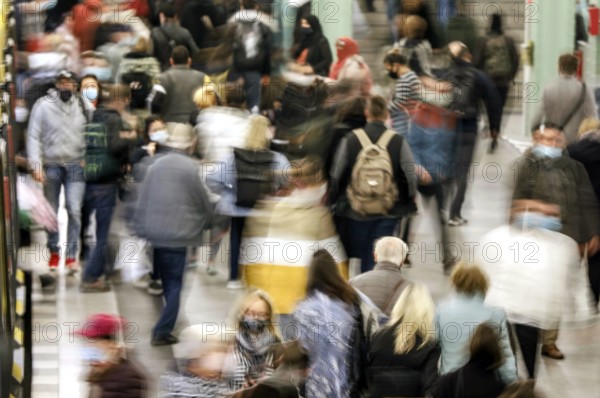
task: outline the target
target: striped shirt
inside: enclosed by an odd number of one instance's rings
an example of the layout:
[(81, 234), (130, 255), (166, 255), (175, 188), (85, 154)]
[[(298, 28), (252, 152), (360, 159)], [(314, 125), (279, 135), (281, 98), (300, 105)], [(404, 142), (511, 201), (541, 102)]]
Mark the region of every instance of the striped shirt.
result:
[(412, 101), (419, 100), (419, 89), (421, 83), (415, 72), (409, 71), (400, 76), (397, 80), (394, 94), (388, 106), (388, 107), (392, 121), (392, 126), (395, 131), (404, 136), (408, 133), (408, 123), (410, 116), (406, 113), (405, 108), (410, 108)]

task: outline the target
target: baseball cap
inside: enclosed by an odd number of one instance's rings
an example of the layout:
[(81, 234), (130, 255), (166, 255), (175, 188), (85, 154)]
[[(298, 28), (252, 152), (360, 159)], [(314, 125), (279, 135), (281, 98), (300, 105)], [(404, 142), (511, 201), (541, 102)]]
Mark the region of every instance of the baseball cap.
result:
[(77, 78), (76, 74), (70, 71), (65, 70), (61, 70), (57, 76), (56, 77), (56, 81), (63, 79), (67, 79), (75, 81), (77, 80)]
[(75, 335), (92, 339), (94, 338), (111, 337), (116, 337), (118, 333), (124, 329), (124, 325), (126, 321), (124, 318), (110, 314), (95, 314), (88, 318), (81, 328), (74, 332)]

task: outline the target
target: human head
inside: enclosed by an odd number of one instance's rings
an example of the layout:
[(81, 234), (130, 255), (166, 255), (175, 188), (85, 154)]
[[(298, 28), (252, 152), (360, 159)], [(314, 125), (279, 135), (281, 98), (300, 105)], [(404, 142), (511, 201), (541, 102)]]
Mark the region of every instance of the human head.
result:
[(141, 36), (137, 38), (136, 44), (132, 47), (132, 52), (147, 53), (149, 52), (149, 43), (148, 41), (145, 37)]
[(559, 57), (559, 73), (564, 76), (573, 76), (576, 74), (579, 64), (579, 59), (574, 55), (570, 53), (566, 53)]
[(228, 107), (237, 108), (244, 108), (246, 101), (246, 95), (245, 90), (242, 84), (234, 83), (227, 85), (226, 90), (226, 103)]
[(328, 296), (333, 299), (337, 299), (348, 304), (354, 304), (358, 303), (358, 296), (355, 291), (343, 277), (333, 256), (325, 249), (319, 249), (314, 253), (309, 270), (307, 285), (307, 293), (310, 295), (319, 292)]
[(472, 56), (470, 51), (468, 47), (463, 43), (459, 41), (454, 41), (448, 44), (448, 49), (452, 58), (456, 60), (457, 59), (462, 60), (467, 62), (471, 62)]
[(168, 137), (163, 145), (171, 148), (180, 150), (185, 151), (191, 151), (195, 147), (197, 140), (193, 130), (192, 126), (186, 123), (180, 123), (170, 122), (166, 124), (168, 133)]
[(269, 120), (265, 117), (261, 115), (255, 115), (250, 120), (250, 126), (249, 131), (246, 137), (245, 148), (249, 150), (256, 150), (254, 151), (264, 150), (268, 149), (269, 145), (269, 141), (268, 137), (269, 131)]
[(286, 176), (295, 187), (302, 188), (313, 186), (322, 185), (324, 181), (324, 175), (323, 164), (318, 157), (310, 155), (295, 163), (291, 169), (286, 171)]
[(375, 244), (374, 251), (374, 257), (377, 262), (389, 262), (399, 266), (402, 265), (408, 253), (408, 248), (405, 242), (396, 237), (389, 236), (378, 239)]
[(79, 86), (82, 98), (88, 101), (98, 101), (101, 97), (101, 87), (99, 82), (96, 76), (90, 74), (82, 77)]
[(187, 65), (191, 65), (191, 60), (189, 52), (186, 47), (182, 45), (179, 45), (174, 47), (170, 57), (170, 64), (173, 66)]
[(469, 348), (470, 354), (470, 363), (475, 363), (487, 370), (494, 370), (500, 367), (504, 361), (499, 344), (499, 336), (497, 332), (498, 325), (494, 326), (487, 323), (481, 323), (476, 329), (470, 340)]
[(384, 63), (384, 67), (388, 73), (389, 76), (395, 79), (398, 79), (399, 75), (402, 74), (402, 70), (408, 69), (408, 61), (405, 55), (400, 52), (402, 51), (398, 48), (394, 48), (386, 54), (383, 63)]
[(596, 131), (600, 130), (600, 119), (596, 118), (585, 118), (581, 123), (579, 127), (578, 133), (578, 137), (580, 137), (587, 132)]
[(495, 12), (492, 16), (491, 24), (490, 27), (490, 31), (493, 33), (501, 34), (503, 33), (502, 26), (502, 19), (500, 14), (496, 13)]
[(562, 131), (559, 126), (551, 122), (547, 122), (536, 125), (532, 128), (532, 132), (534, 143), (551, 147), (562, 148), (563, 150), (566, 146), (566, 140)]
[[(144, 137), (146, 141), (158, 142), (160, 145), (160, 141), (164, 142), (168, 136), (165, 123), (159, 116), (155, 115), (149, 115), (145, 120), (145, 132)], [(160, 140), (155, 140), (159, 137), (156, 133), (160, 134)]]
[(107, 370), (118, 363), (123, 349), (120, 339), (125, 328), (126, 319), (110, 314), (95, 314), (88, 318), (81, 329), (75, 331), (75, 335), (83, 338), (86, 345), (82, 352), (83, 358), (94, 370), (98, 371)]
[(276, 320), (274, 305), (269, 295), (264, 291), (255, 289), (245, 296), (237, 308), (236, 317), (239, 327), (246, 330), (251, 328), (255, 330), (252, 325), (254, 323), (250, 320), (256, 320), (261, 321), (262, 325), (274, 336), (278, 336), (280, 335)]
[(198, 109), (202, 110), (210, 107), (219, 105), (219, 101), (218, 94), (213, 84), (208, 84), (198, 88), (194, 94), (193, 100), (196, 105)]
[(402, 9), (403, 13), (410, 14), (418, 13), (418, 12), (422, 5), (422, 0), (404, 0), (402, 3)]
[(58, 90), (69, 90), (73, 93), (77, 88), (77, 79), (76, 75), (72, 72), (64, 70), (62, 70), (57, 76), (55, 81), (55, 85)]
[(417, 349), (422, 347), (435, 339), (435, 335), (431, 332), (433, 329), (433, 322), (435, 311), (435, 305), (427, 287), (421, 283), (412, 283), (403, 290), (393, 308), (388, 325), (391, 326), (395, 325), (402, 319), (402, 323), (395, 332), (396, 337), (394, 353), (399, 354), (403, 354), (413, 349), (416, 343), (416, 337), (418, 336), (422, 339), (422, 343)]
[(257, 10), (259, 9), (259, 5), (257, 0), (241, 0), (240, 5), (241, 9), (244, 10)]
[(122, 84), (111, 84), (107, 85), (104, 85), (102, 89), (103, 96), (102, 97), (102, 102), (107, 105), (121, 112), (125, 110), (129, 105), (131, 96), (131, 92), (129, 86)]
[(409, 39), (422, 39), (425, 35), (428, 26), (426, 21), (421, 17), (417, 15), (410, 15), (406, 20), (403, 26), (403, 35)]
[(111, 80), (112, 74), (112, 69), (106, 57), (102, 54), (98, 52), (91, 51), (87, 51), (81, 54), (81, 63), (82, 67), (81, 71), (82, 75), (93, 75), (101, 82), (107, 82)]
[(385, 99), (381, 96), (377, 95), (371, 97), (368, 102), (367, 107), (367, 112), (366, 116), (368, 121), (380, 121), (385, 122), (388, 116), (387, 105)]
[(335, 115), (335, 123), (343, 123), (350, 120), (364, 120), (366, 123), (366, 118), (365, 116), (367, 101), (364, 97), (360, 96), (355, 96), (350, 98), (343, 101), (340, 105)]
[(163, 3), (160, 8), (159, 13), (159, 17), (160, 23), (162, 26), (165, 22), (172, 21), (176, 20), (177, 17), (175, 5), (169, 2), (163, 2)]
[(451, 281), (454, 288), (457, 292), (468, 296), (479, 295), (485, 296), (489, 286), (487, 278), (483, 271), (476, 265), (472, 264), (461, 263), (456, 266), (451, 275)]
[(337, 55), (338, 61), (340, 61), (359, 53), (359, 47), (357, 42), (353, 39), (349, 37), (341, 37), (336, 41), (335, 46), (337, 51)]
[(512, 201), (511, 209), (511, 213), (512, 217), (524, 212), (534, 212), (543, 214), (549, 216), (556, 217), (560, 217), (561, 214), (559, 205), (537, 199), (517, 199)]
[(313, 15), (308, 15), (301, 19), (301, 27), (304, 28), (309, 28), (312, 30), (311, 34), (322, 34), (322, 28), (319, 20), (317, 16)]

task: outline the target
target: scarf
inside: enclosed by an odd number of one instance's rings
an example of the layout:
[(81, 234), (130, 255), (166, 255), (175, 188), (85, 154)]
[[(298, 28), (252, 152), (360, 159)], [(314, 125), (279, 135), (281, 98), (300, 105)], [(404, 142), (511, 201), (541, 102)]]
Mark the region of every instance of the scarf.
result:
[(333, 79), (337, 80), (339, 74), (344, 65), (345, 61), (350, 57), (354, 55), (357, 55), (359, 51), (358, 44), (356, 41), (349, 37), (342, 37), (337, 41), (336, 45), (343, 47), (337, 49), (337, 53), (338, 61), (331, 66), (330, 74), (329, 77)]

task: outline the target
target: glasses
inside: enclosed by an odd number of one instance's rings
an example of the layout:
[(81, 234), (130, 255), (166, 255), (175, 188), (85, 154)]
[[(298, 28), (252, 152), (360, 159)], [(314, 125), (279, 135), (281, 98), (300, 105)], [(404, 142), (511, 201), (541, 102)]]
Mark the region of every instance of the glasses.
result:
[(262, 312), (246, 311), (244, 315), (252, 318), (265, 319), (269, 319), (270, 315), (270, 314), (266, 312)]

